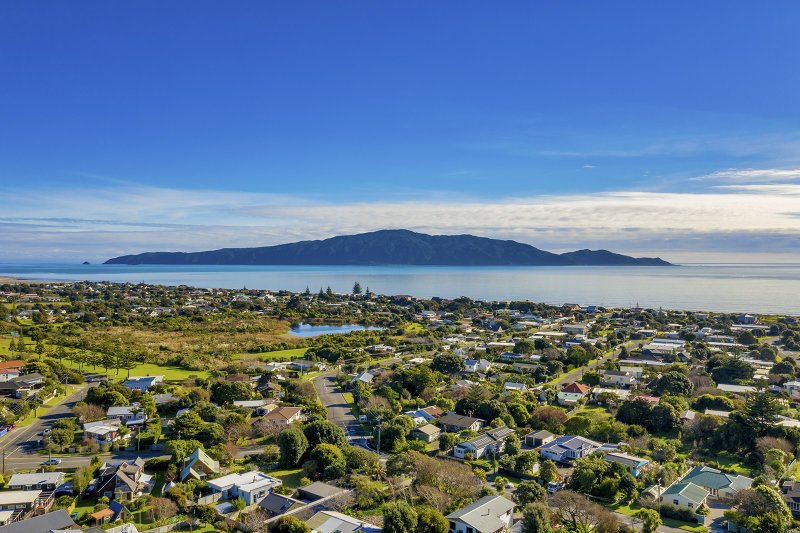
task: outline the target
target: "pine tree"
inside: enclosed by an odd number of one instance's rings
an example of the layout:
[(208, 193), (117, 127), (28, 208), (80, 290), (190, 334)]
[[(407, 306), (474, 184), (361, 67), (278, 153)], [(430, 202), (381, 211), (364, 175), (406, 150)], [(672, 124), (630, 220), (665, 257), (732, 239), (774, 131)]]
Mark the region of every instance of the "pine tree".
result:
[(354, 295), (358, 295), (362, 293), (362, 291), (360, 283), (357, 280), (354, 284), (352, 291), (352, 292)]

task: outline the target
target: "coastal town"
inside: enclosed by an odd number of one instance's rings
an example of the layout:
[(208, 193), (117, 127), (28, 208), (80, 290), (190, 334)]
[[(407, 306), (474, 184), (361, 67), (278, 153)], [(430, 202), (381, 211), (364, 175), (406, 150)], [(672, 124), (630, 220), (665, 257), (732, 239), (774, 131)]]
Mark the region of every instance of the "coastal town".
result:
[(612, 309), (585, 303), (546, 304), (522, 301), (485, 301), (376, 294), (356, 282), (347, 295), (323, 288), (298, 292), (94, 282), (16, 282), (0, 283), (0, 451), (0, 533), (70, 531), (157, 533), (170, 531), (458, 533), (538, 532), (784, 532), (800, 530), (800, 486), (796, 459), (800, 442), (800, 324), (797, 317), (638, 308)]

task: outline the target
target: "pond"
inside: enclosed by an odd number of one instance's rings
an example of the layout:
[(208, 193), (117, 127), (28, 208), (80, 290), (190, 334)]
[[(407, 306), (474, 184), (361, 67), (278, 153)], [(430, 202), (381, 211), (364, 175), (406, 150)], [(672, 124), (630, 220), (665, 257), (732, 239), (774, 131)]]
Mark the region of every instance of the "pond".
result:
[(381, 328), (372, 326), (365, 326), (357, 324), (327, 325), (316, 325), (301, 323), (288, 331), (290, 334), (301, 337), (313, 337), (321, 335), (340, 334), (356, 331), (377, 330), (381, 330)]

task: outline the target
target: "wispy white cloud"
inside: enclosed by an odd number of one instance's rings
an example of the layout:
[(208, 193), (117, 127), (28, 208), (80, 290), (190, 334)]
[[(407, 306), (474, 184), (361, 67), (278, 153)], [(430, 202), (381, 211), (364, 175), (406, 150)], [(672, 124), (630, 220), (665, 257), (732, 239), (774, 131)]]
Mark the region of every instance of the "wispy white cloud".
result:
[(739, 169), (733, 168), (692, 178), (691, 180), (696, 181), (713, 180), (720, 181), (750, 183), (757, 182), (775, 182), (800, 181), (800, 169), (777, 169), (773, 168), (761, 169)]
[(157, 250), (191, 250), (267, 245), (389, 228), (405, 228), (430, 233), (451, 234), (468, 233), (492, 237), (514, 239), (554, 251), (582, 248), (605, 248), (638, 255), (686, 255), (710, 253), (746, 254), (751, 252), (798, 254), (800, 183), (735, 183), (719, 185), (704, 193), (678, 193), (630, 191), (568, 195), (545, 195), (489, 201), (441, 196), (398, 202), (324, 204), (301, 197), (233, 192), (128, 187), (28, 194), (21, 191), (6, 191), (4, 216), (0, 221), (0, 246), (4, 261), (35, 258), (100, 259), (123, 254)]

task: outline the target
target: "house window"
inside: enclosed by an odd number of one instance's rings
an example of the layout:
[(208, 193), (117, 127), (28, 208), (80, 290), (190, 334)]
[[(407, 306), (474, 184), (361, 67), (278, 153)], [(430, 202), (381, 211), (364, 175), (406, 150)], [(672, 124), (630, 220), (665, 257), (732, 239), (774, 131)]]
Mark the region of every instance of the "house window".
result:
[(466, 529), (466, 533), (474, 533), (474, 531), (472, 527), (467, 527)]
[(679, 501), (676, 499), (674, 499), (673, 502), (673, 504), (677, 506), (679, 505)]
[(455, 531), (456, 530), (456, 526), (454, 522), (450, 520), (449, 525), (451, 531)]
[(692, 508), (693, 506), (693, 504), (689, 502), (690, 503), (687, 503), (688, 508)]

